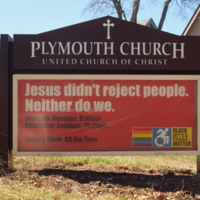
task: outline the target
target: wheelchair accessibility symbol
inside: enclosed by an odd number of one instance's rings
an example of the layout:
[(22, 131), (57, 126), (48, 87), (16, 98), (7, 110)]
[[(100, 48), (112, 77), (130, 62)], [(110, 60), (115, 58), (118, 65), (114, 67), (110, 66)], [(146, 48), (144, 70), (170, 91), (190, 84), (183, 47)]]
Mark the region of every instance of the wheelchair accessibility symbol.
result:
[(153, 146), (156, 147), (171, 147), (171, 128), (165, 127), (167, 128), (153, 128)]

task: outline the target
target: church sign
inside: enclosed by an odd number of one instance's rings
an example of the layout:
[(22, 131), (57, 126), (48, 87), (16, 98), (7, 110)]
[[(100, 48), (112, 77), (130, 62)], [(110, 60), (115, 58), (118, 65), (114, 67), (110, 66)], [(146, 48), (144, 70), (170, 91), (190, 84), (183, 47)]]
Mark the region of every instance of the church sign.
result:
[(198, 71), (199, 64), (198, 52), (193, 50), (198, 48), (198, 37), (190, 37), (189, 41), (187, 37), (181, 37), (159, 31), (131, 23), (123, 21), (110, 17), (103, 18), (65, 28), (36, 35), (14, 35), (14, 42), (14, 67), (15, 70), (57, 70), (82, 71), (82, 72), (90, 70), (95, 71), (99, 70), (110, 71), (129, 71), (132, 73), (137, 73), (141, 71), (145, 71), (145, 73), (152, 71), (160, 73), (164, 71), (173, 72), (178, 70), (179, 72)]
[(197, 123), (194, 117), (196, 114), (196, 88), (199, 80), (199, 76), (174, 76), (176, 77), (166, 76), (160, 78), (156, 76), (114, 75), (14, 75), (14, 129), (16, 133), (15, 138), (15, 149), (20, 156), (27, 152), (31, 155), (43, 155), (44, 151), (48, 155), (57, 150), (60, 155), (70, 154), (83, 155), (88, 155), (90, 150), (95, 155), (115, 155), (120, 153), (115, 151), (122, 151), (127, 155), (136, 155), (138, 151), (150, 151), (154, 154), (159, 151), (179, 151), (184, 152), (197, 150)]
[(12, 141), (8, 144), (15, 155), (123, 155), (170, 154), (196, 154), (200, 153), (199, 140), (199, 111), (200, 61), (198, 51), (199, 37), (182, 37), (114, 18), (109, 16), (87, 22), (35, 35), (14, 35), (13, 41), (7, 42), (8, 49), (7, 54), (8, 79), (9, 85), (9, 95), (13, 102), (12, 109), (8, 102), (4, 108), (9, 107), (11, 121), (13, 126), (11, 135)]

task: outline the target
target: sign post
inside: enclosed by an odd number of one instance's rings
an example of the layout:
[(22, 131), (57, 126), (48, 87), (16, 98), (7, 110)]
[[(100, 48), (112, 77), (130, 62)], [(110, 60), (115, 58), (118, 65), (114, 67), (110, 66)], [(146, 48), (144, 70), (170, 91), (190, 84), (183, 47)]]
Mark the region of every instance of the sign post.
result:
[(197, 173), (200, 174), (200, 155), (197, 155)]
[(10, 66), (12, 58), (10, 56), (10, 42), (13, 40), (8, 36), (10, 35), (1, 35), (0, 52), (0, 105), (0, 158), (2, 159), (3, 165), (7, 168), (12, 168), (12, 115), (12, 99), (11, 94), (12, 96), (12, 89), (11, 91), (12, 86), (10, 72)]

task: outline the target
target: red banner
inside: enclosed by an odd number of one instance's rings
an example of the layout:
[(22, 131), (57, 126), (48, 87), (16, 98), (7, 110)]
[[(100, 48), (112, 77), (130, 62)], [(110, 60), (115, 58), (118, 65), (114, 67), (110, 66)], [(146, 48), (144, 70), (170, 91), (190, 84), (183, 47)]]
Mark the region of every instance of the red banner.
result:
[(196, 123), (195, 119), (196, 113), (196, 81), (192, 80), (91, 80), (30, 80), (18, 80), (18, 151), (123, 151), (146, 150), (160, 151), (165, 150), (196, 150), (197, 146), (196, 137)]

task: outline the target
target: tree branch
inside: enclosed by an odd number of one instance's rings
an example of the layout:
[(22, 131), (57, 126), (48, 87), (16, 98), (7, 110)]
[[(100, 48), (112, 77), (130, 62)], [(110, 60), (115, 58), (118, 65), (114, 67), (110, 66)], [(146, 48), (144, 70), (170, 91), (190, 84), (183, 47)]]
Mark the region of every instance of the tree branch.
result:
[(167, 13), (169, 5), (172, 0), (167, 0), (164, 2), (164, 6), (161, 18), (159, 24), (158, 29), (161, 30), (163, 26)]

